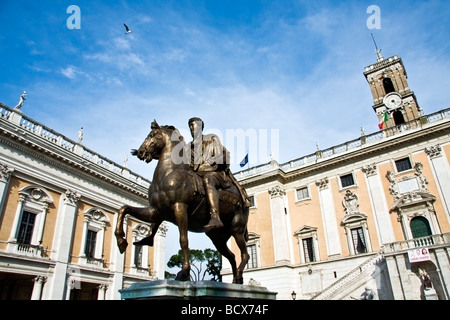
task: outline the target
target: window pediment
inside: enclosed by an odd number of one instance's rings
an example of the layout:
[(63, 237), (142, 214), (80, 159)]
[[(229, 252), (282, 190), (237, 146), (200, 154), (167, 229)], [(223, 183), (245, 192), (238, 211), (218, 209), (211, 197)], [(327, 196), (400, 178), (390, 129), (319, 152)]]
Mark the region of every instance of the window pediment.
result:
[(344, 217), (341, 222), (342, 225), (345, 225), (359, 223), (362, 221), (366, 221), (367, 220), (367, 216), (363, 213), (359, 212), (354, 212), (356, 213), (346, 214)]
[(305, 225), (301, 227), (301, 228), (294, 232), (294, 235), (297, 236), (303, 236), (301, 237), (307, 236), (311, 236), (311, 235), (316, 233), (317, 231), (317, 227), (313, 227)]
[(19, 194), (26, 197), (26, 199), (33, 203), (40, 203), (40, 204), (44, 203), (48, 204), (53, 203), (53, 199), (49, 192), (43, 188), (42, 188), (38, 186), (29, 186), (24, 188), (19, 191)]
[(436, 197), (428, 193), (424, 192), (411, 192), (404, 194), (397, 199), (392, 206), (390, 211), (396, 211), (404, 209), (410, 207), (417, 207), (423, 205), (427, 205), (432, 202), (436, 201)]

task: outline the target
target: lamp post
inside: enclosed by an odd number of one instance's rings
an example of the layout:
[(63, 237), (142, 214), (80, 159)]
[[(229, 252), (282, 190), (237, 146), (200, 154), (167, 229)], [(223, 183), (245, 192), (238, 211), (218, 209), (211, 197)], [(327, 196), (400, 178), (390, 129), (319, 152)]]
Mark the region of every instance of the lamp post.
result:
[(291, 296), (293, 300), (296, 300), (296, 292), (294, 291), (292, 291)]

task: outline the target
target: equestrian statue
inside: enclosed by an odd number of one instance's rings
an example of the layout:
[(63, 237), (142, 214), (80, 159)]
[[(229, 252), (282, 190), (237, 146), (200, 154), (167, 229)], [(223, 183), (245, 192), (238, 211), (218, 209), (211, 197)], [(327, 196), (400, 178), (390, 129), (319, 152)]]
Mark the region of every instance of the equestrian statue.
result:
[[(146, 245), (153, 246), (154, 237), (161, 223), (165, 220), (178, 226), (180, 247), (182, 252), (183, 262), (181, 270), (177, 273), (176, 280), (187, 282), (190, 278), (188, 232), (204, 233), (209, 237), (219, 253), (229, 261), (233, 272), (233, 283), (243, 284), (243, 271), (249, 259), (247, 248), (248, 234), (247, 225), (250, 205), (246, 191), (242, 188), (229, 169), (229, 152), (221, 143), (217, 135), (211, 134), (203, 135), (204, 123), (199, 117), (190, 118), (188, 123), (193, 140), (187, 144), (176, 127), (169, 125), (160, 125), (154, 120), (151, 124), (151, 131), (138, 149), (132, 149), (131, 154), (148, 163), (154, 159), (158, 161), (148, 192), (149, 207), (133, 207), (126, 204), (119, 209), (115, 234), (120, 252), (123, 253), (128, 245), (123, 228), (125, 215), (129, 215), (151, 224), (151, 234), (133, 245)], [(240, 250), (240, 263), (238, 267), (234, 253), (227, 247), (227, 242), (232, 236)]]

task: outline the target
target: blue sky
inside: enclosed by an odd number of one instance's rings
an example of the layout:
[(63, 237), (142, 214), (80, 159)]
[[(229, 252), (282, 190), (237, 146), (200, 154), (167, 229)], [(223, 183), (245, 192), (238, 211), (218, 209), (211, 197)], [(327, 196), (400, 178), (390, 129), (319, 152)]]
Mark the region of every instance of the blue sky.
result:
[[(372, 32), (384, 58), (397, 54), (402, 58), (407, 71), (409, 83), (426, 115), (449, 107), (450, 95), (449, 2), (445, 0), (425, 1), (252, 1), (218, 1), (118, 1), (0, 0), (0, 102), (12, 107), (16, 105), (22, 92), (27, 91), (27, 99), (22, 109), (24, 114), (74, 140), (80, 127), (84, 128), (83, 145), (120, 164), (132, 148), (137, 148), (148, 134), (152, 120), (176, 126), (190, 140), (187, 121), (191, 116), (200, 116), (205, 122), (205, 130), (223, 134), (224, 144), (230, 148), (233, 172), (240, 171), (239, 163), (249, 148), (250, 167), (267, 162), (271, 151), (278, 162), (283, 163), (314, 152), (318, 143), (324, 149), (359, 137), (362, 126), (367, 134), (377, 131), (378, 120), (372, 108), (373, 102), (369, 87), (363, 75), (364, 68), (376, 61)], [(276, 146), (268, 146), (265, 154), (248, 146), (239, 147), (226, 140), (226, 132), (240, 129), (259, 132), (258, 143), (264, 132), (278, 132), (279, 138)], [(129, 156), (128, 167), (151, 180), (154, 167)], [(380, 7), (380, 29), (369, 29), (366, 24), (371, 15), (366, 9), (371, 5)], [(71, 4), (80, 7), (80, 29), (69, 29), (66, 22), (73, 14), (66, 11)], [(133, 32), (126, 34), (123, 23), (127, 24)]]

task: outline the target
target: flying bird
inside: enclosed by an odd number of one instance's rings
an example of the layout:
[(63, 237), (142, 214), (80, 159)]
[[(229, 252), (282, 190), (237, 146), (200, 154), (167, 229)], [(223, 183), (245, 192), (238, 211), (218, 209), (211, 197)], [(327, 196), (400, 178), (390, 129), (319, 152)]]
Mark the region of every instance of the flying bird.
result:
[(131, 31), (128, 26), (124, 23), (125, 24), (123, 24), (126, 30), (126, 34), (132, 33), (131, 32)]

